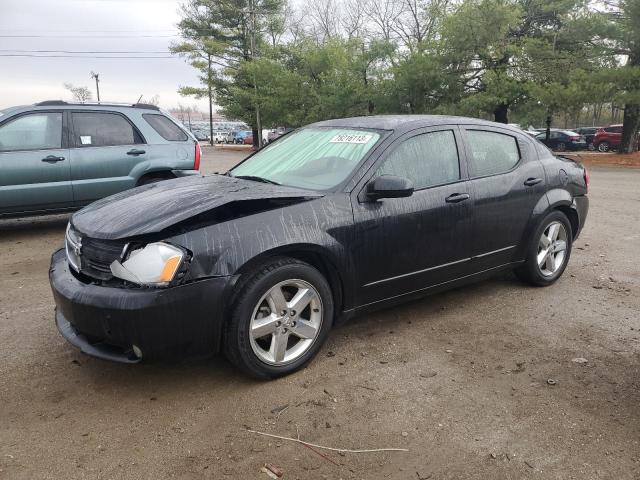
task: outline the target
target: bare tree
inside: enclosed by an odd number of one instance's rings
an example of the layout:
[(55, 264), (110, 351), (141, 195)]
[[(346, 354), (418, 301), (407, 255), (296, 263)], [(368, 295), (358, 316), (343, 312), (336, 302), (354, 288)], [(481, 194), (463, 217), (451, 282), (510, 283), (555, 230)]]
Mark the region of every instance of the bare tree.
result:
[(348, 38), (361, 38), (367, 35), (367, 17), (366, 0), (344, 0), (342, 16), (340, 23), (344, 32)]
[(372, 23), (372, 28), (375, 34), (385, 40), (390, 41), (394, 38), (394, 26), (397, 18), (401, 12), (400, 3), (394, 0), (367, 0), (365, 6), (366, 13), (370, 22)]
[(393, 30), (408, 49), (412, 52), (426, 41), (433, 39), (442, 18), (443, 14), (449, 6), (450, 0), (402, 0), (400, 3), (400, 12), (395, 18), (393, 24)]
[(339, 5), (336, 0), (316, 0), (307, 5), (309, 8), (308, 15), (311, 22), (311, 32), (319, 42), (323, 42), (338, 36), (340, 24), (339, 19)]
[(84, 103), (92, 100), (92, 95), (89, 89), (83, 86), (79, 87), (75, 87), (72, 83), (64, 83), (64, 88), (68, 90), (72, 95), (74, 100), (80, 103)]

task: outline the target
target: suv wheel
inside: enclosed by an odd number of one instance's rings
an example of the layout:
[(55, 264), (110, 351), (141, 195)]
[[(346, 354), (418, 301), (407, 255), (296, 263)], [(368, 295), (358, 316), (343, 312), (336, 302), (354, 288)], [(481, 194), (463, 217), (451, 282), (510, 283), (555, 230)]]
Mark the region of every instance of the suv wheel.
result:
[(232, 303), (230, 320), (225, 329), (223, 349), (230, 362), (249, 375), (259, 378), (268, 379), (288, 374), (301, 368), (313, 358), (326, 338), (333, 321), (333, 297), (328, 283), (322, 274), (310, 265), (295, 259), (283, 257), (271, 261), (259, 267), (240, 283)]
[(607, 152), (610, 150), (610, 146), (609, 142), (605, 141), (599, 143), (597, 147), (598, 151), (603, 152)]
[(555, 282), (563, 273), (570, 257), (572, 246), (572, 231), (570, 222), (564, 213), (556, 210), (551, 212), (545, 217), (536, 230), (528, 248), (525, 262), (514, 271), (521, 280), (537, 286), (548, 286)]

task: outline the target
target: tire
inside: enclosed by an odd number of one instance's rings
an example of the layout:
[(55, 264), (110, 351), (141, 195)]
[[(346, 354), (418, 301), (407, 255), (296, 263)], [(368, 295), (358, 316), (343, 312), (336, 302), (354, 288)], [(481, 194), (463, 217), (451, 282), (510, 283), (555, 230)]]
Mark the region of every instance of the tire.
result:
[(596, 148), (592, 142), (588, 144), (588, 150), (591, 151), (595, 151), (596, 149)]
[[(223, 348), (225, 355), (234, 366), (248, 375), (262, 379), (270, 379), (289, 374), (305, 366), (316, 354), (324, 342), (332, 326), (334, 314), (333, 298), (329, 283), (319, 271), (307, 263), (287, 257), (278, 257), (267, 262), (241, 278), (232, 297), (230, 318), (224, 329)], [(295, 310), (295, 297), (304, 299), (297, 303), (299, 311)]]
[[(516, 275), (523, 281), (536, 286), (549, 286), (558, 280), (563, 273), (568, 263), (571, 254), (573, 234), (571, 225), (566, 215), (560, 211), (554, 210), (544, 218), (536, 229), (527, 249), (525, 263), (515, 269)], [(545, 244), (550, 244), (552, 248), (545, 248)], [(544, 251), (548, 251), (547, 255), (543, 255)]]
[(557, 145), (556, 150), (562, 152), (564, 152), (566, 149), (566, 144), (562, 142), (559, 142)]
[(610, 150), (610, 146), (609, 142), (604, 141), (600, 143), (599, 143), (597, 147), (598, 151), (602, 152), (604, 153), (609, 151)]

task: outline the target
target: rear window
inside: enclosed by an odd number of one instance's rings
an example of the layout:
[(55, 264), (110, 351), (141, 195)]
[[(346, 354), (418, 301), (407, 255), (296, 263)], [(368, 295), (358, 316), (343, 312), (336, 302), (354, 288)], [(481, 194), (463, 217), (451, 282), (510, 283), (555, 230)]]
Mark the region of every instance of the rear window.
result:
[(159, 114), (143, 114), (143, 117), (152, 128), (163, 138), (169, 141), (185, 141), (189, 138), (184, 131), (166, 116)]
[(472, 177), (476, 177), (489, 175), (493, 175), (506, 172), (512, 169), (520, 161), (520, 152), (515, 138), (509, 135), (490, 131), (471, 130), (467, 130), (467, 134), (471, 148), (472, 160), (470, 167), (470, 172)]
[(105, 112), (72, 112), (72, 116), (76, 146), (81, 147), (92, 147), (126, 145), (140, 144), (145, 142), (137, 131), (125, 117), (117, 113)]
[(608, 127), (604, 128), (605, 131), (609, 133), (622, 133), (623, 128), (621, 126), (618, 126), (614, 127)]

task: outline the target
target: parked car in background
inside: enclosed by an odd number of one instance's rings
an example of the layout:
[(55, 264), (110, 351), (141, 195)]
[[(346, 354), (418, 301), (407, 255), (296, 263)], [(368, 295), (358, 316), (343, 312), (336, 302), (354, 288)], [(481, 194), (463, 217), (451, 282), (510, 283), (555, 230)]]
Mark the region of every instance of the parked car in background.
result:
[(192, 127), (191, 132), (198, 141), (202, 141), (204, 142), (209, 141), (209, 132), (202, 129), (197, 128), (193, 128)]
[(253, 145), (253, 136), (252, 131), (246, 131), (242, 143), (246, 145)]
[(293, 131), (293, 129), (291, 128), (279, 127), (279, 128), (269, 131), (268, 136), (268, 142), (271, 142), (277, 139), (283, 135)]
[(238, 144), (243, 144), (245, 136), (253, 134), (250, 132), (252, 131), (242, 130), (238, 130), (240, 131), (235, 131), (232, 133), (233, 137), (233, 142), (231, 143)]
[(50, 213), (76, 209), (103, 197), (140, 185), (199, 173), (200, 149), (196, 139), (184, 128), (154, 105), (134, 104), (75, 104), (62, 101), (46, 101), (34, 105), (15, 107), (0, 111), (0, 216)]
[(214, 131), (213, 134), (213, 139), (214, 143), (218, 143), (218, 144), (222, 143), (226, 143), (227, 138), (228, 140), (228, 136), (227, 132), (221, 131)]
[(546, 131), (541, 132), (534, 137), (553, 150), (559, 151), (574, 150), (581, 150), (587, 148), (587, 144), (583, 136), (574, 131), (557, 129), (551, 129), (549, 139), (546, 139)]
[(583, 136), (587, 144), (587, 148), (590, 150), (594, 150), (595, 148), (593, 144), (594, 142), (594, 137), (599, 127), (583, 127), (575, 129), (575, 132)]
[(623, 125), (609, 125), (611, 126), (598, 128), (594, 136), (593, 142), (594, 148), (601, 152), (606, 152), (618, 148), (621, 142), (623, 129)]
[(536, 286), (550, 286), (562, 276), (588, 213), (588, 173), (577, 161), (553, 155), (546, 147), (516, 128), (476, 119), (440, 116), (397, 115), (335, 119), (309, 125), (258, 151), (225, 174), (179, 179), (135, 190), (97, 202), (70, 217), (65, 248), (54, 253), (49, 273), (56, 306), (55, 321), (62, 336), (85, 353), (109, 360), (134, 363), (166, 357), (223, 351), (231, 363), (246, 373), (261, 378), (278, 377), (302, 368), (316, 355), (336, 322), (382, 307), (479, 280), (498, 272), (514, 270), (521, 279)]

